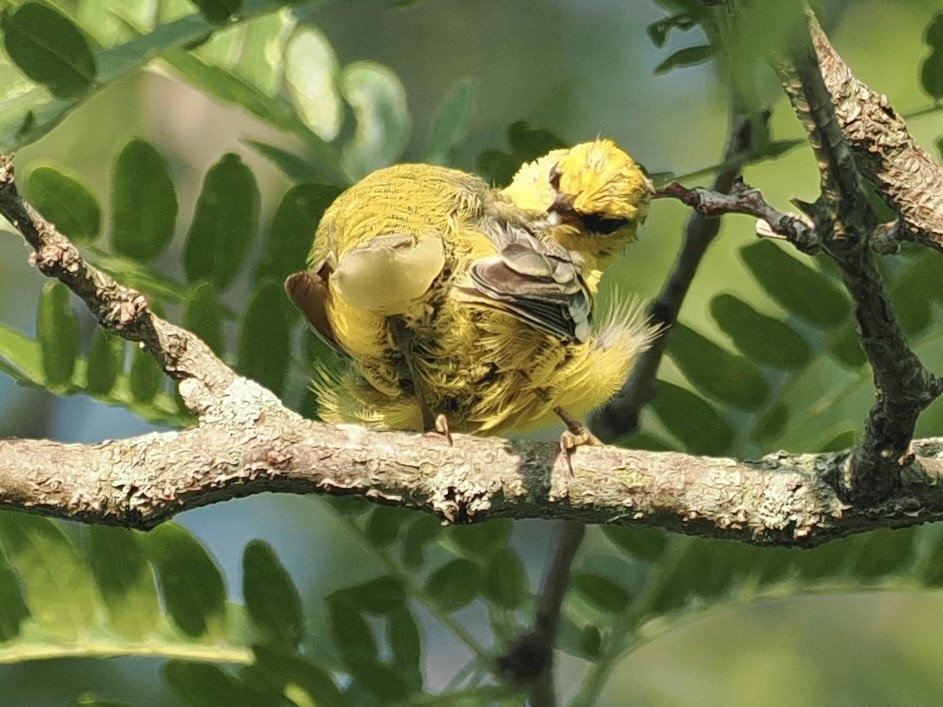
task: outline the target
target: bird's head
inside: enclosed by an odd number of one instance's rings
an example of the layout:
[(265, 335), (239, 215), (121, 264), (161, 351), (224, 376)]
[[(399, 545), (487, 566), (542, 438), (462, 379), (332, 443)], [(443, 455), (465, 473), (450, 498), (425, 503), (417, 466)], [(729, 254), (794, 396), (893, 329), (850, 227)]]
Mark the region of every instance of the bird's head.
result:
[(611, 140), (598, 139), (563, 150), (556, 150), (521, 168), (504, 194), (518, 207), (547, 214), (550, 233), (567, 248), (592, 258), (596, 268), (601, 269), (630, 242), (634, 240), (638, 224), (644, 220), (653, 190), (652, 184), (632, 158)]

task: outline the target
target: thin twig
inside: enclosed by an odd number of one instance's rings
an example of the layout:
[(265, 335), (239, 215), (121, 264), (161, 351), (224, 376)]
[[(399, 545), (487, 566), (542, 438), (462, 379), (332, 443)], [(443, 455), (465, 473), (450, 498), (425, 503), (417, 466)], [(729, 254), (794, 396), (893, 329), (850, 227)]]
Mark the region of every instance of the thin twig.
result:
[(765, 200), (759, 190), (746, 184), (742, 179), (738, 178), (727, 194), (700, 188), (688, 189), (675, 181), (657, 192), (654, 198), (675, 198), (690, 206), (698, 213), (709, 218), (715, 218), (727, 213), (736, 213), (755, 216), (763, 222), (761, 227), (767, 227), (775, 234), (792, 243), (803, 252), (812, 253), (819, 249), (819, 242), (813, 224), (801, 216), (786, 214), (777, 210)]
[(553, 666), (553, 649), (564, 599), (568, 589), (572, 565), (585, 534), (585, 524), (570, 521), (561, 525), (560, 532), (545, 578), (537, 604), (533, 628), (517, 640), (498, 660), (499, 667), (516, 683), (531, 684), (530, 704), (536, 707), (553, 707), (557, 705)]

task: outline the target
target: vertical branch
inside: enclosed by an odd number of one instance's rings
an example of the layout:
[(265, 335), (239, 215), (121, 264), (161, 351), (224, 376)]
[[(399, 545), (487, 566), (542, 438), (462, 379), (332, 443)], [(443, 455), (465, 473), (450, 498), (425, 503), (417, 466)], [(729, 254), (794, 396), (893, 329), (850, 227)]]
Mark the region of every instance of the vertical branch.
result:
[[(676, 321), (682, 304), (707, 249), (720, 230), (720, 219), (693, 212), (689, 218), (685, 227), (682, 245), (673, 270), (649, 311), (652, 323), (665, 330), (639, 358), (622, 390), (601, 409), (595, 413), (591, 428), (603, 441), (611, 441), (636, 430), (641, 409), (654, 398), (656, 374), (670, 339), (670, 328)], [(730, 134), (723, 161), (735, 163), (737, 158), (749, 152), (753, 144), (753, 124), (747, 117), (734, 113), (731, 117)], [(712, 185), (713, 192), (728, 193), (741, 173), (739, 167), (728, 167), (717, 174)]]
[(538, 598), (533, 628), (517, 640), (498, 660), (498, 667), (515, 682), (531, 686), (529, 704), (539, 707), (553, 707), (557, 704), (553, 673), (553, 649), (563, 602), (569, 585), (572, 563), (585, 535), (585, 525), (578, 521), (568, 521), (560, 525), (560, 533)]
[(847, 81), (851, 73), (831, 56), (823, 67), (810, 38), (822, 33), (814, 17), (809, 14), (809, 25), (790, 53), (789, 59), (778, 67), (785, 91), (808, 134), (821, 174), (821, 197), (809, 208), (826, 252), (841, 269), (843, 281), (853, 299), (860, 340), (873, 371), (876, 395), (862, 438), (845, 461), (839, 481), (839, 491), (855, 504), (885, 498), (899, 487), (902, 467), (909, 462), (908, 451), (918, 416), (941, 392), (941, 383), (924, 366), (910, 347), (896, 317), (869, 245), (872, 235), (880, 230), (876, 215), (869, 203), (856, 157), (844, 134), (822, 69), (840, 71)]

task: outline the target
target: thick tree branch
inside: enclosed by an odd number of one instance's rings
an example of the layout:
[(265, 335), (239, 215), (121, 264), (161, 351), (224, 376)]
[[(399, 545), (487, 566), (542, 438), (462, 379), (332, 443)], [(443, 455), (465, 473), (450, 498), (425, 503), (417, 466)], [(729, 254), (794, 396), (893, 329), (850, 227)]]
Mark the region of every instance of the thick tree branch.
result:
[[(844, 282), (855, 303), (855, 313), (862, 345), (873, 370), (877, 397), (866, 424), (865, 433), (848, 458), (838, 482), (845, 497), (855, 502), (868, 502), (890, 495), (900, 482), (900, 473), (919, 414), (943, 391), (943, 384), (926, 369), (910, 347), (894, 312), (870, 247), (870, 238), (880, 230), (862, 182), (858, 159), (865, 143), (860, 143), (854, 153), (844, 131), (855, 126), (848, 111), (840, 123), (829, 87), (836, 93), (849, 82), (851, 74), (833, 51), (820, 66), (822, 52), (821, 30), (810, 12), (808, 36), (794, 47), (789, 61), (780, 67), (785, 89), (801, 122), (805, 126), (820, 168), (822, 195), (810, 210), (825, 251), (840, 268)], [(908, 192), (917, 193), (927, 185), (907, 181), (895, 184), (895, 199)], [(893, 171), (871, 165), (871, 177), (877, 169), (887, 179)], [(877, 102), (877, 93), (864, 96)], [(873, 134), (871, 125), (861, 134)], [(812, 48), (817, 36), (819, 49)], [(859, 95), (863, 85), (856, 82)]]
[(220, 407), (233, 413), (211, 418), (191, 429), (89, 445), (64, 444), (42, 440), (7, 440), (0, 442), (0, 506), (76, 520), (148, 529), (187, 509), (264, 492), (354, 494), (370, 500), (430, 511), (449, 522), (466, 523), (497, 517), (530, 518), (568, 518), (587, 523), (648, 523), (678, 532), (761, 543), (810, 547), (840, 536), (880, 528), (909, 526), (943, 518), (943, 439), (923, 440), (913, 445), (914, 457), (904, 464), (900, 491), (884, 501), (848, 508), (829, 482), (840, 472), (845, 454), (770, 455), (757, 462), (619, 449), (605, 446), (581, 448), (575, 456), (572, 478), (556, 444), (535, 444), (455, 434), (454, 447), (413, 433), (367, 431), (353, 426), (335, 427), (305, 420), (283, 410), (275, 397), (251, 382), (236, 380)]
[(847, 65), (837, 53), (814, 18), (810, 18), (810, 32), (826, 88), (831, 98), (837, 122), (854, 156), (863, 176), (874, 183), (880, 195), (892, 209), (899, 213), (905, 228), (901, 234), (943, 251), (943, 167), (933, 161), (929, 153), (915, 143), (904, 121), (889, 103), (886, 96), (875, 91), (854, 77)]

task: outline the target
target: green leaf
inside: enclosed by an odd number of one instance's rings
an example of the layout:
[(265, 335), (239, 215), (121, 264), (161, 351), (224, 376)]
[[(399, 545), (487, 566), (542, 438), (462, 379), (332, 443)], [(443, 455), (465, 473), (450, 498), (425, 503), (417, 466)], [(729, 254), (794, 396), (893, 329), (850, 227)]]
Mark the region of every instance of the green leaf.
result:
[(857, 577), (879, 579), (895, 573), (900, 573), (907, 569), (915, 557), (916, 527), (900, 529), (880, 529), (852, 538), (858, 547), (858, 554), (850, 569)]
[(920, 83), (923, 90), (935, 99), (943, 99), (943, 13), (937, 13), (928, 25), (925, 34), (925, 40), (932, 50), (921, 64), (920, 75)]
[(424, 560), (424, 548), (428, 543), (442, 534), (444, 529), (440, 521), (432, 515), (423, 515), (416, 518), (405, 532), (402, 544), (402, 554), (404, 563), (410, 568), (415, 569), (421, 566)]
[(289, 302), (280, 283), (269, 280), (259, 283), (250, 301), (241, 324), (237, 370), (278, 395), (283, 389), (290, 358), (290, 339)]
[(479, 566), (475, 563), (466, 559), (455, 559), (438, 568), (429, 578), (425, 586), (427, 593), (439, 604), (441, 608), (449, 612), (457, 611), (470, 603), (479, 595), (481, 588), (481, 574)]
[(448, 538), (454, 542), (467, 553), (481, 557), (487, 557), (508, 545), (514, 525), (510, 519), (495, 519), (480, 523), (465, 525), (451, 525), (445, 531)]
[(92, 694), (84, 693), (70, 703), (70, 707), (134, 707), (130, 702), (101, 699)]
[(508, 127), (508, 140), (512, 151), (512, 155), (516, 161), (518, 167), (525, 162), (531, 161), (553, 150), (567, 147), (567, 142), (551, 131), (533, 126), (526, 121), (516, 121)]
[(800, 576), (807, 580), (823, 579), (827, 580), (841, 575), (846, 569), (853, 554), (852, 538), (842, 538), (810, 550), (797, 552), (793, 557), (793, 566), (797, 569)]
[(245, 138), (241, 141), (268, 160), (290, 180), (296, 182), (317, 182), (327, 179), (333, 179), (344, 183), (345, 178), (337, 176), (304, 154), (299, 154), (298, 150), (289, 150), (267, 142)]
[(265, 257), (256, 277), (271, 276), (280, 282), (291, 273), (303, 268), (314, 238), (314, 234), (324, 212), (342, 191), (339, 187), (313, 183), (301, 183), (290, 188), (281, 199), (272, 220), (266, 245)]
[(207, 171), (187, 238), (184, 253), (184, 268), (189, 281), (209, 280), (220, 290), (226, 289), (236, 277), (258, 228), (260, 205), (260, 194), (253, 174), (236, 153), (228, 153)]
[[(30, 82), (26, 79), (16, 76), (0, 86), (0, 148), (10, 151), (35, 141), (46, 134), (93, 92), (89, 91), (76, 98), (61, 99), (51, 96), (46, 89)], [(141, 67), (157, 57), (179, 47), (191, 45), (205, 37), (214, 27), (196, 12), (158, 25), (148, 34), (133, 37), (129, 42), (96, 52), (95, 57), (98, 68), (98, 84), (104, 85)], [(241, 18), (245, 19), (278, 10), (282, 4), (273, 0), (245, 0)], [(121, 17), (127, 17), (128, 3), (121, 3)], [(82, 11), (90, 4), (99, 5), (98, 0), (82, 3)]]
[(364, 529), (367, 540), (375, 547), (381, 548), (389, 545), (396, 540), (401, 525), (413, 514), (409, 511), (391, 506), (379, 506), (371, 512)]
[(42, 367), (46, 384), (52, 387), (66, 386), (71, 381), (78, 353), (79, 329), (77, 318), (69, 303), (69, 289), (59, 281), (51, 281), (44, 285), (40, 299), (37, 317), (37, 337), (42, 358)]
[(32, 170), (25, 180), (24, 191), (31, 204), (62, 233), (77, 243), (87, 243), (95, 239), (100, 232), (101, 222), (101, 212), (97, 200), (81, 182), (57, 169), (49, 166), (41, 166)]
[(295, 27), (296, 21), (291, 11), (285, 9), (258, 18), (244, 25), (246, 31), (237, 70), (249, 83), (268, 95), (273, 96), (277, 95), (282, 87), (285, 68), (283, 47), (289, 35)]
[(96, 62), (88, 43), (84, 36), (70, 20), (52, 8), (36, 2), (27, 2), (14, 11), (6, 11), (0, 14), (0, 31), (3, 35), (3, 43), (8, 55), (26, 75), (34, 81), (44, 85), (54, 95), (60, 98), (73, 97), (86, 91), (96, 79)]
[(478, 173), (488, 182), (499, 187), (509, 185), (520, 165), (510, 154), (497, 150), (486, 150), (479, 155), (476, 164)]
[(116, 253), (143, 262), (151, 260), (168, 246), (173, 236), (178, 208), (174, 187), (167, 164), (154, 147), (144, 140), (134, 139), (126, 144), (116, 158), (112, 179), (111, 243)]
[(685, 445), (685, 451), (695, 454), (721, 455), (727, 452), (734, 439), (734, 431), (728, 422), (709, 404), (700, 397), (685, 389), (664, 381), (659, 381), (656, 397), (652, 402), (652, 409), (668, 430)]
[(688, 379), (701, 391), (724, 403), (743, 410), (755, 410), (761, 406), (769, 394), (768, 386), (755, 364), (746, 357), (730, 353), (710, 340), (679, 322), (673, 327), (668, 352), (672, 359)]
[[(936, 258), (921, 256), (900, 277), (895, 279), (889, 289), (894, 308), (905, 334), (912, 337), (920, 334), (929, 327), (932, 321), (932, 305), (934, 293), (936, 289), (935, 285), (938, 274), (938, 265)], [(931, 252), (926, 256), (933, 256)]]
[(342, 126), (344, 114), (342, 101), (338, 89), (339, 64), (330, 43), (321, 31), (310, 25), (295, 32), (285, 48), (285, 80), (299, 116), (310, 129), (323, 140), (330, 142), (336, 138)]
[(711, 59), (715, 53), (715, 48), (710, 44), (693, 46), (684, 48), (673, 53), (658, 65), (654, 70), (655, 75), (664, 74), (676, 68), (692, 66), (703, 63)]
[(604, 612), (616, 614), (625, 611), (630, 601), (630, 595), (626, 589), (612, 580), (594, 573), (584, 572), (573, 572), (570, 583), (571, 589), (597, 609)]
[(221, 101), (238, 105), (279, 129), (293, 134), (302, 141), (305, 152), (309, 154), (317, 178), (344, 183), (347, 179), (339, 158), (334, 149), (315, 134), (299, 119), (294, 108), (288, 101), (273, 98), (230, 71), (210, 65), (189, 53), (174, 50), (164, 56), (165, 61), (186, 81)]
[(42, 369), (40, 348), (36, 341), (9, 327), (0, 322), (0, 368), (22, 382), (35, 385), (43, 385), (45, 381), (45, 376)]
[(406, 600), (405, 590), (398, 579), (390, 575), (384, 575), (357, 585), (337, 590), (327, 597), (330, 602), (341, 602), (360, 611), (375, 614), (388, 614), (402, 608)]
[(124, 364), (124, 341), (99, 326), (94, 333), (87, 358), (86, 375), (86, 388), (89, 393), (96, 396), (104, 396), (113, 389)]
[(195, 707), (246, 707), (263, 704), (251, 696), (246, 687), (239, 683), (237, 679), (217, 666), (203, 663), (187, 663), (179, 661), (171, 661), (163, 666), (164, 679), (186, 704)]
[(740, 249), (740, 256), (760, 286), (781, 306), (801, 319), (819, 327), (828, 328), (840, 325), (849, 317), (851, 309), (846, 295), (823, 275), (787, 253), (780, 247), (766, 240), (759, 240)]
[(370, 627), (359, 610), (350, 605), (347, 601), (329, 596), (327, 602), (329, 624), (333, 641), (345, 661), (352, 656), (357, 656), (371, 660), (376, 660), (378, 656), (378, 648), (376, 640)]
[(356, 655), (350, 655), (345, 657), (344, 663), (355, 683), (380, 700), (380, 704), (401, 704), (409, 697), (410, 689), (404, 677), (397, 668)]
[(646, 26), (646, 33), (654, 45), (658, 47), (664, 46), (666, 42), (670, 31), (675, 28), (686, 31), (697, 25), (698, 21), (698, 17), (688, 12), (683, 12), (659, 20)]
[(356, 118), (355, 134), (343, 148), (341, 160), (347, 173), (358, 178), (394, 162), (402, 153), (408, 141), (410, 132), (410, 119), (407, 107), (405, 90), (396, 75), (386, 67), (373, 62), (362, 61), (349, 64), (343, 71), (341, 77), (341, 91), (344, 98), (351, 107)]
[(146, 402), (152, 400), (161, 389), (165, 379), (164, 372), (152, 354), (136, 344), (131, 351), (131, 358), (129, 370), (129, 377), (130, 391), (134, 400), (138, 402)]
[(843, 422), (838, 426), (845, 429), (830, 432), (824, 440), (815, 444), (810, 445), (812, 449), (818, 452), (840, 451), (849, 448), (854, 445), (860, 435), (857, 428), (851, 429), (847, 429), (849, 423)]
[(807, 365), (811, 357), (811, 350), (809, 345), (801, 335), (784, 323), (772, 317), (759, 313), (744, 301), (730, 294), (720, 294), (710, 301), (710, 310), (714, 319), (723, 331), (731, 338), (738, 349), (754, 362), (782, 369), (798, 369)]
[(243, 594), (249, 617), (262, 635), (275, 644), (295, 647), (302, 641), (304, 630), (304, 615), (300, 596), (291, 578), (270, 546), (261, 541), (253, 541), (246, 546), (243, 556)]
[(157, 628), (161, 617), (156, 588), (150, 566), (142, 549), (136, 538), (136, 531), (123, 528), (96, 526), (89, 526), (87, 530), (89, 564), (105, 603), (109, 627), (116, 633), (129, 640), (142, 640)]
[(920, 573), (920, 579), (926, 586), (935, 587), (943, 586), (943, 536), (940, 536), (936, 541), (928, 556), (925, 564)]
[(403, 670), (414, 671), (420, 670), (422, 653), (422, 640), (418, 625), (412, 613), (405, 604), (389, 615), (387, 623), (387, 641), (391, 650), (394, 665)]
[[(256, 658), (255, 667), (284, 694), (289, 695), (288, 690), (302, 690), (311, 702), (319, 707), (337, 707), (347, 703), (330, 674), (318, 666), (306, 660), (295, 653), (266, 646), (256, 646), (253, 648)], [(291, 699), (294, 704), (304, 704), (296, 699)]]
[[(100, 600), (86, 564), (71, 539), (51, 520), (21, 513), (3, 512), (0, 516), (0, 539), (10, 564), (14, 566), (22, 582), (26, 603), (34, 620), (49, 634), (74, 642), (89, 632), (96, 623)], [(56, 469), (47, 469), (49, 482), (55, 481)]]
[(17, 637), (20, 633), (23, 622), (29, 615), (29, 611), (21, 594), (18, 578), (6, 558), (4, 553), (0, 552), (0, 643), (6, 642)]
[(601, 654), (602, 636), (600, 630), (595, 626), (589, 625), (584, 627), (580, 635), (579, 644), (580, 651), (586, 656), (592, 660), (596, 660)]
[(867, 362), (867, 358), (861, 346), (860, 339), (854, 324), (841, 328), (838, 335), (833, 338), (828, 347), (830, 352), (840, 364), (851, 369), (859, 368)]
[(173, 622), (188, 636), (196, 637), (207, 633), (221, 624), (225, 613), (226, 588), (221, 572), (203, 545), (181, 526), (167, 522), (143, 536), (143, 543), (154, 565), (164, 605)]
[(464, 80), (459, 82), (451, 89), (438, 106), (432, 120), (432, 124), (423, 157), (423, 162), (441, 164), (446, 164), (453, 150), (465, 137), (473, 113), (477, 89), (476, 82), (469, 80)]
[(667, 534), (662, 529), (637, 526), (602, 525), (601, 529), (604, 535), (621, 550), (633, 558), (647, 562), (656, 562), (663, 556), (668, 543)]
[(218, 355), (222, 355), (225, 350), (225, 345), (222, 324), (222, 308), (220, 304), (216, 287), (208, 281), (203, 281), (192, 288), (185, 302), (182, 322), (182, 326), (195, 334), (201, 339)]
[(668, 570), (656, 571), (655, 577), (651, 581), (655, 582), (649, 601), (651, 611), (656, 615), (669, 613), (685, 607), (693, 597), (718, 598), (735, 579), (738, 562), (743, 558), (735, 553), (739, 551), (736, 543), (690, 539), (685, 541), (683, 547), (675, 552), (681, 552), (680, 557), (668, 565)]
[(500, 549), (489, 558), (485, 571), (484, 595), (499, 607), (513, 610), (520, 606), (524, 598), (526, 587), (527, 578), (525, 569), (516, 551), (509, 547), (505, 547)]
[(760, 442), (775, 440), (785, 428), (789, 420), (789, 409), (785, 404), (778, 400), (770, 405), (755, 421), (751, 434), (751, 439)]
[(199, 10), (204, 17), (211, 22), (217, 24), (221, 24), (228, 20), (240, 10), (242, 5), (242, 0), (190, 0)]
[(123, 284), (153, 296), (157, 301), (178, 302), (182, 300), (187, 289), (184, 284), (164, 275), (145, 264), (92, 247), (96, 266)]
[(626, 449), (644, 450), (653, 451), (671, 451), (676, 447), (667, 440), (657, 435), (641, 430), (638, 430), (628, 435), (623, 436), (614, 442), (615, 445)]

